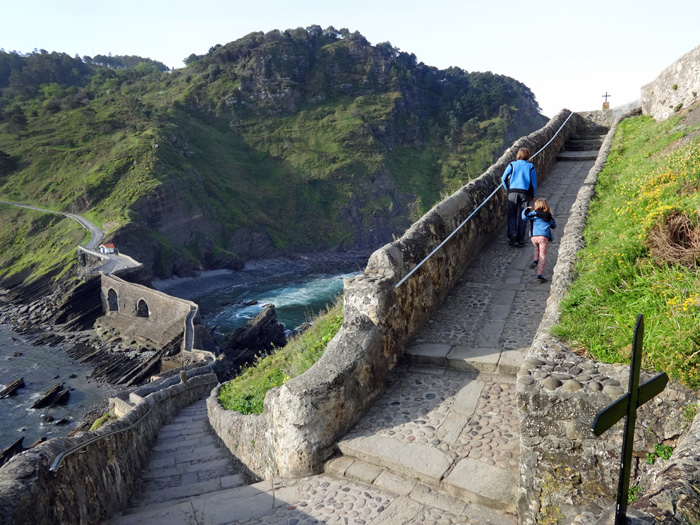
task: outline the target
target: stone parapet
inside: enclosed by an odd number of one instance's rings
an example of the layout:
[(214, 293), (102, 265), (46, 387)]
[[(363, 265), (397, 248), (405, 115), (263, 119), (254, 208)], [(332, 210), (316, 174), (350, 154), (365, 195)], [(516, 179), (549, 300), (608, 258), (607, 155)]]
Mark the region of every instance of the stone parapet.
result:
[[(560, 314), (559, 305), (574, 278), (574, 269), (578, 251), (584, 247), (583, 232), (590, 203), (594, 196), (596, 180), (611, 150), (612, 142), (619, 120), (640, 113), (638, 108), (616, 120), (606, 138), (596, 161), (578, 195), (562, 238), (546, 310), (528, 355), (518, 374), (517, 396), (520, 419), (521, 447), (518, 512), (521, 524), (584, 522), (582, 516), (595, 516), (615, 502), (624, 423), (619, 423), (600, 437), (594, 436), (591, 427), (596, 414), (627, 391), (629, 366), (601, 364), (575, 354), (561, 341), (550, 335), (550, 329), (558, 322)], [(694, 440), (694, 448), (700, 445), (698, 438), (684, 430), (687, 426), (681, 409), (697, 401), (694, 395), (678, 385), (669, 384), (664, 392), (639, 409), (635, 437), (635, 464), (632, 476), (642, 475), (644, 457), (659, 443), (676, 443), (679, 439)], [(698, 462), (694, 461), (686, 470), (693, 472), (695, 481), (700, 473)], [(675, 475), (666, 468), (662, 477), (669, 486)], [(661, 508), (664, 498), (654, 491), (654, 504)], [(687, 497), (693, 493), (687, 486)], [(642, 381), (651, 376), (643, 374)]]
[(262, 478), (274, 476), (301, 476), (319, 472), (341, 436), (350, 429), (383, 387), (387, 374), (397, 363), (403, 346), (429, 318), (446, 296), (482, 244), (494, 235), (504, 235), (507, 191), (497, 191), (449, 241), (397, 289), (396, 284), (427, 256), (501, 185), (501, 176), (520, 148), (526, 147), (534, 154), (550, 142), (533, 160), (539, 179), (543, 180), (569, 135), (586, 122), (582, 117), (563, 109), (542, 129), (518, 140), (483, 174), (431, 209), (398, 240), (383, 247), (372, 254), (363, 273), (344, 282), (345, 323), (329, 344), (322, 358), (307, 372), (268, 392), (261, 416), (244, 416), (236, 412), (222, 410), (214, 392), (207, 403), (212, 426), (232, 453), (247, 465), (254, 474)]
[[(86, 432), (70, 437), (52, 439), (14, 457), (0, 470), (0, 523), (98, 523), (112, 514), (127, 509), (128, 498), (132, 493), (150, 453), (151, 447), (161, 427), (182, 408), (207, 395), (217, 383), (216, 377), (204, 366), (199, 372), (191, 371), (192, 376), (184, 383), (173, 384), (151, 393), (119, 419), (93, 432)], [(105, 436), (121, 429), (125, 430), (85, 446), (80, 452), (67, 456), (58, 470), (52, 472), (48, 469), (59, 454), (98, 436)]]
[[(106, 326), (110, 327), (127, 337), (144, 338), (162, 347), (183, 333), (187, 336), (192, 330), (191, 323), (198, 310), (198, 306), (193, 302), (173, 297), (148, 287), (129, 282), (112, 275), (101, 275), (101, 298), (105, 315), (99, 321)], [(185, 336), (185, 341), (193, 339)], [(144, 311), (139, 310), (141, 304)]]
[(700, 91), (700, 45), (684, 55), (671, 65), (662, 71), (655, 80), (641, 87), (641, 102), (643, 114), (652, 116), (655, 120), (664, 120), (671, 116), (680, 109), (689, 107), (698, 101), (698, 95)]

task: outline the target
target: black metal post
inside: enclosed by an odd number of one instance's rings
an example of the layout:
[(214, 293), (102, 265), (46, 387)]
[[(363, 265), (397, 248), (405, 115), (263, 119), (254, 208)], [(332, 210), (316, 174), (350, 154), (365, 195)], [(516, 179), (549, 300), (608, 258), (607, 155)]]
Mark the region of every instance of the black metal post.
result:
[(631, 463), (634, 445), (634, 435), (636, 420), (636, 413), (638, 405), (639, 385), (639, 380), (642, 356), (642, 350), (644, 327), (643, 315), (639, 314), (636, 322), (633, 339), (628, 391), (629, 401), (623, 441), (622, 458), (619, 477), (617, 502), (615, 520), (615, 525), (624, 525), (626, 521), (626, 515), (631, 469)]

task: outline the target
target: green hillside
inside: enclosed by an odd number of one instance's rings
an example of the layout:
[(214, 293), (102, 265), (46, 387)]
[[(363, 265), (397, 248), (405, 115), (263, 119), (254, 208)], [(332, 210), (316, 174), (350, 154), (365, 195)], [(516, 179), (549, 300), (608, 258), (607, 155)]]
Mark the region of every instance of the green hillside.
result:
[[(0, 199), (30, 203), (51, 209), (81, 213), (103, 228), (122, 251), (145, 263), (157, 276), (184, 275), (200, 268), (239, 268), (244, 260), (276, 254), (330, 249), (375, 248), (392, 239), (441, 198), (482, 173), (513, 140), (545, 124), (532, 92), (517, 80), (490, 73), (470, 73), (456, 68), (437, 70), (386, 43), (371, 45), (360, 33), (314, 26), (281, 32), (254, 33), (224, 46), (213, 46), (207, 55), (187, 57), (187, 68), (169, 72), (160, 62), (138, 57), (74, 57), (44, 50), (25, 55), (0, 51)], [(29, 261), (23, 252), (34, 248), (14, 241), (32, 219), (26, 212), (18, 214), (0, 206), (0, 217), (8, 230), (0, 238), (3, 261), (0, 278), (48, 272), (43, 261)]]
[(639, 313), (645, 315), (644, 366), (666, 372), (673, 378), (695, 388), (700, 387), (700, 281), (697, 274), (700, 254), (700, 106), (661, 122), (642, 116), (621, 121), (610, 154), (599, 177), (585, 232), (586, 248), (580, 252), (576, 270), (578, 275), (562, 305), (562, 319), (555, 333), (569, 341), (573, 347), (604, 362), (629, 362), (634, 324)]

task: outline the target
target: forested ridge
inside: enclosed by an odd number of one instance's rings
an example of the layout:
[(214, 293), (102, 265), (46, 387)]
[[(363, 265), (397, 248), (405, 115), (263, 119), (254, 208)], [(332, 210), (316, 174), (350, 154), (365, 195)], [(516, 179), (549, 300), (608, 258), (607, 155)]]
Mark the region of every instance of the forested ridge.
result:
[[(438, 200), (480, 174), (514, 140), (546, 123), (531, 91), (519, 81), (501, 75), (431, 67), (386, 42), (372, 45), (359, 33), (313, 26), (291, 30), (252, 33), (226, 45), (214, 45), (206, 55), (189, 55), (184, 68), (172, 71), (156, 60), (132, 56), (75, 57), (42, 50), (26, 54), (0, 51), (0, 198), (84, 214), (108, 232), (108, 238), (149, 267), (156, 276), (185, 275), (198, 268), (239, 268), (246, 259), (329, 249), (375, 248), (399, 234)], [(66, 222), (0, 207), (0, 278), (18, 280), (39, 275), (57, 276), (73, 263), (67, 236), (60, 233)]]

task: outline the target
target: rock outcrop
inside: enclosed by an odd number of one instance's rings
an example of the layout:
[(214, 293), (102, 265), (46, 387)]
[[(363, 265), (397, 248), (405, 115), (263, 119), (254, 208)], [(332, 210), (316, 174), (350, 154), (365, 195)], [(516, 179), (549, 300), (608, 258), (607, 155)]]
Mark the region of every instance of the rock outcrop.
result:
[(275, 305), (267, 305), (259, 314), (244, 327), (238, 329), (226, 338), (222, 357), (215, 367), (215, 371), (221, 382), (234, 378), (241, 366), (251, 362), (258, 353), (267, 353), (276, 347), (284, 347), (287, 343), (284, 325), (276, 321)]

